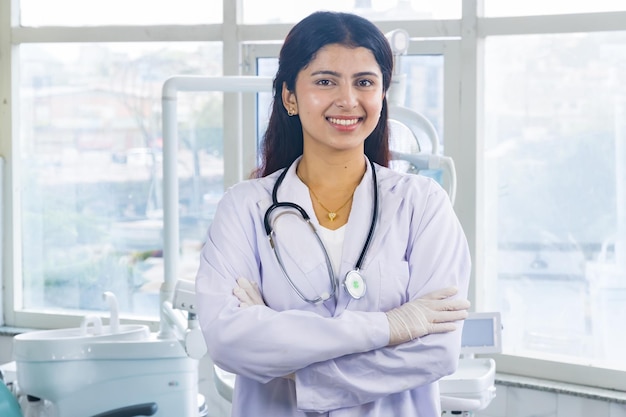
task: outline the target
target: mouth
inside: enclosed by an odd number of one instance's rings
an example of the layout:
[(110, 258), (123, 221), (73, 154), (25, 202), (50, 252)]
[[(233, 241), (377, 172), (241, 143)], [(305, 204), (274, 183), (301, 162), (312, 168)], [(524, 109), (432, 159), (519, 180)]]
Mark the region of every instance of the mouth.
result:
[(351, 126), (355, 125), (363, 119), (359, 117), (357, 118), (340, 118), (328, 117), (326, 118), (330, 123), (342, 126)]

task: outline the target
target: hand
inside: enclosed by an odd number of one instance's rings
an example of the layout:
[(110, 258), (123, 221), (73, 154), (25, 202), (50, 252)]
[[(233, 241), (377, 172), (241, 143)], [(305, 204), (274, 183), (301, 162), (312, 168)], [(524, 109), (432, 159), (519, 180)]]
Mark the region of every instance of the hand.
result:
[(237, 286), (233, 290), (233, 294), (239, 299), (240, 303), (240, 307), (245, 308), (255, 305), (266, 305), (262, 297), (261, 293), (257, 284), (245, 278), (239, 278), (237, 281)]
[(450, 287), (432, 292), (418, 299), (406, 303), (399, 307), (386, 312), (390, 328), (390, 335), (389, 346), (395, 345), (413, 340), (431, 333), (443, 333), (457, 330), (454, 321), (463, 320), (468, 316), (467, 310), (470, 306), (469, 301), (464, 299), (450, 299), (459, 291), (454, 287)]

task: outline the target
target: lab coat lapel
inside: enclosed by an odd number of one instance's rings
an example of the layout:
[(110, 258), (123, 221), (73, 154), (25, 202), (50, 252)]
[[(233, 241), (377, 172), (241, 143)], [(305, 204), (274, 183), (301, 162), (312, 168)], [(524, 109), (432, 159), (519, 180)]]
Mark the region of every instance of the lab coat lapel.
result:
[[(372, 177), (371, 166), (368, 160), (366, 173), (355, 191), (353, 204), (346, 232), (346, 238), (344, 243), (342, 261), (342, 272), (339, 278), (340, 290), (340, 296), (335, 315), (340, 314), (352, 302), (357, 302), (343, 288), (343, 281), (346, 273), (355, 267), (364, 245), (372, 222), (372, 211), (374, 204), (373, 196), (374, 186)], [(362, 270), (367, 270), (371, 261), (379, 250), (402, 201), (404, 197), (393, 192), (394, 183), (387, 177), (388, 170), (377, 168), (378, 205), (378, 214), (372, 240), (363, 260)], [(370, 270), (369, 273), (377, 273), (379, 272)], [(367, 277), (364, 273), (364, 278), (367, 283)]]
[(299, 178), (296, 173), (296, 169), (300, 159), (299, 157), (288, 169), (288, 172), (279, 188), (277, 195), (277, 200), (280, 202), (293, 202), (301, 206), (308, 213), (312, 220), (315, 218), (308, 188)]
[[(278, 189), (277, 196), (277, 202), (289, 202), (297, 204), (306, 211), (310, 218), (311, 222), (316, 229), (320, 227), (313, 208), (308, 187), (296, 176), (296, 169), (299, 159), (288, 168), (288, 171)], [(290, 255), (295, 258), (297, 263), (303, 271), (308, 271), (312, 273), (305, 277), (296, 275), (294, 270), (294, 279), (309, 280), (311, 286), (318, 289), (317, 294), (330, 290), (329, 278), (326, 272), (326, 262), (323, 254), (319, 254), (317, 246), (310, 251), (306, 251), (290, 252)], [(297, 241), (302, 238), (302, 233), (311, 233), (303, 219), (295, 225), (291, 233), (281, 233), (280, 239), (289, 247), (289, 241), (293, 240), (294, 244), (291, 247), (298, 247)], [(270, 195), (267, 202), (259, 202), (258, 206), (260, 211), (260, 215), (264, 216), (265, 212), (271, 203), (271, 196), (272, 190), (270, 189)], [(335, 309), (334, 299), (332, 297), (329, 301), (319, 304), (328, 310), (328, 314), (332, 315)], [(319, 268), (320, 264), (324, 264), (324, 268)], [(307, 288), (301, 281), (302, 288)], [(321, 277), (318, 271), (323, 271)], [(314, 253), (320, 256), (311, 256)], [(294, 291), (293, 296), (297, 296)], [(282, 209), (277, 210), (279, 213)]]
[[(291, 202), (296, 204), (303, 208), (309, 216), (311, 221), (316, 228), (320, 227), (314, 212), (308, 188), (299, 178), (296, 173), (296, 168), (300, 158), (299, 158), (288, 168), (288, 172), (278, 190), (277, 197), (277, 202)], [(314, 265), (323, 261), (323, 259), (315, 259), (311, 258), (310, 253), (303, 253), (299, 254), (300, 262), (304, 265)], [(307, 230), (307, 226), (303, 219), (301, 229), (293, 231), (292, 235), (295, 239), (302, 233), (311, 233)]]

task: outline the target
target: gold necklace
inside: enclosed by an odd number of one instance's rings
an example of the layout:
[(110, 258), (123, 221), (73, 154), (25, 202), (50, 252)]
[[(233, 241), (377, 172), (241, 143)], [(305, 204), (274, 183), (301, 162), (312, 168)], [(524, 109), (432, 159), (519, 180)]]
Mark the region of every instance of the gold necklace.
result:
[(310, 191), (313, 196), (316, 200), (319, 205), (326, 211), (328, 212), (327, 216), (332, 223), (337, 216), (337, 212), (344, 208), (352, 199), (353, 197), (353, 192), (350, 196), (346, 202), (341, 205), (338, 209), (334, 210), (335, 211), (330, 210), (323, 205), (320, 200), (311, 188), (309, 188)]

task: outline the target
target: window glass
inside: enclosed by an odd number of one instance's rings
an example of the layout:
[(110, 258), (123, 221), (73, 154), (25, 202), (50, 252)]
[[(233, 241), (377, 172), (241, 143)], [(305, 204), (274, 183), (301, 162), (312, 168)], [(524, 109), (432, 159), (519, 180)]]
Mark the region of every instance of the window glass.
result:
[(540, 0), (528, 0), (524, 1), (514, 0), (484, 0), (484, 6), (485, 16), (491, 17), (543, 15), (587, 13), (598, 12), (626, 11), (626, 3), (622, 0), (600, 0), (592, 1), (578, 0), (574, 1), (568, 0), (554, 0), (550, 1)]
[(443, 146), (443, 113), (444, 105), (443, 101), (444, 71), (444, 59), (443, 55), (406, 55), (401, 57), (399, 61), (402, 71), (406, 76), (406, 87), (404, 106), (419, 112), (427, 118), (433, 125), (437, 131), (441, 143)]
[[(30, 310), (105, 309), (100, 295), (105, 291), (114, 291), (124, 312), (153, 315), (158, 313), (158, 290), (163, 279), (162, 256), (163, 221), (162, 178), (161, 89), (167, 77), (180, 74), (221, 75), (221, 43), (148, 43), (77, 44), (27, 44), (20, 47), (20, 155), (23, 307)], [(178, 107), (180, 216), (182, 264), (191, 256), (193, 264), (190, 280), (194, 278), (199, 247), (218, 199), (223, 192), (222, 100), (221, 94), (180, 94)]]
[(488, 296), (488, 309), (502, 312), (504, 353), (626, 369), (623, 347), (626, 343), (626, 333), (621, 330), (626, 312), (626, 86), (626, 32), (605, 33), (487, 37), (485, 48), (485, 181), (486, 199), (485, 262), (487, 266), (485, 286)]
[(96, 1), (74, 0), (20, 0), (20, 22), (22, 26), (83, 26), (106, 25), (147, 25), (170, 24), (199, 24), (222, 23), (222, 0), (118, 0)]
[(243, 0), (243, 21), (247, 24), (274, 23), (295, 23), (313, 12), (320, 10), (328, 10), (355, 13), (374, 20), (412, 20), (435, 19), (459, 19), (461, 15), (461, 0), (430, 0), (426, 1), (410, 0), (320, 0), (313, 2), (304, 2), (288, 0), (271, 0), (272, 7), (268, 7), (268, 2), (260, 2), (256, 0)]

